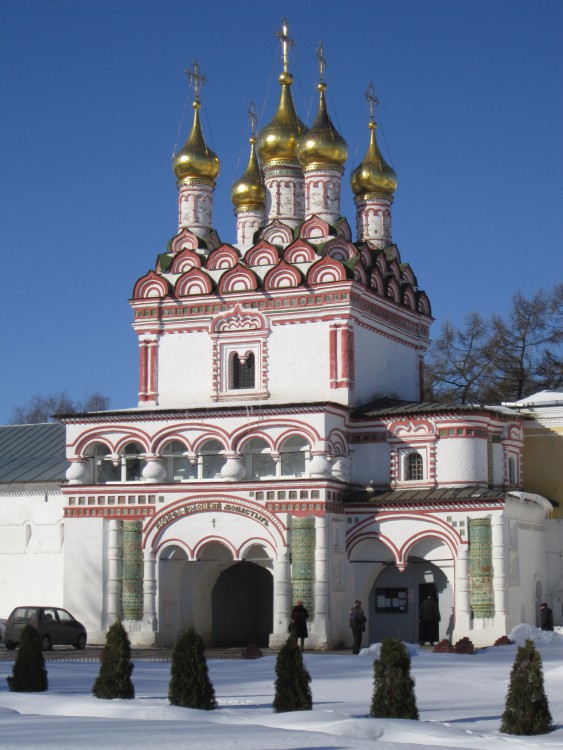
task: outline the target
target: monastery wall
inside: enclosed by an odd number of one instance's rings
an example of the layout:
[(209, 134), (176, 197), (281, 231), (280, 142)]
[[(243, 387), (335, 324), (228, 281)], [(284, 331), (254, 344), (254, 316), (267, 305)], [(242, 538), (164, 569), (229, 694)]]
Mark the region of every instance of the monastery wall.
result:
[(60, 489), (16, 491), (12, 488), (10, 492), (2, 495), (0, 508), (0, 616), (4, 620), (16, 606), (29, 605), (39, 605), (66, 606), (63, 596), (64, 541), (63, 502)]

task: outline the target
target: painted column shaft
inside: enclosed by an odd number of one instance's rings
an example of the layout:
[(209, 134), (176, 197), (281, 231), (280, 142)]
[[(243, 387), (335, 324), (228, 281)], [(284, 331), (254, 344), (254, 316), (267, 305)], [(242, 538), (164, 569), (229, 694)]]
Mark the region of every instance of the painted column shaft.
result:
[(123, 552), (122, 521), (111, 519), (108, 523), (108, 570), (107, 593), (107, 625), (110, 626), (117, 619), (121, 618), (121, 592), (122, 556)]

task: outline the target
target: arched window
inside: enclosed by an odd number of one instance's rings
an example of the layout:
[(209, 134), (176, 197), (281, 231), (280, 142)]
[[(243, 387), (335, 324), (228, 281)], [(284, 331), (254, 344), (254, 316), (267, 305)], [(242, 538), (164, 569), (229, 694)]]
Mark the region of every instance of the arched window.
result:
[(276, 463), (272, 457), (270, 447), (264, 439), (260, 438), (253, 438), (244, 445), (243, 454), (246, 459), (246, 464), (247, 478), (271, 477), (276, 475)]
[(416, 452), (411, 452), (406, 455), (404, 464), (405, 468), (405, 480), (412, 481), (422, 480), (424, 478), (423, 465), (423, 459), (422, 455)]
[(226, 460), (224, 456), (224, 446), (218, 441), (213, 439), (207, 441), (201, 446), (199, 458), (200, 466), (201, 478), (206, 479), (221, 478), (221, 470)]
[(187, 455), (186, 447), (179, 440), (172, 440), (165, 444), (162, 449), (162, 455), (166, 462), (168, 482), (180, 482), (195, 478), (197, 474), (196, 466), (192, 464)]
[(146, 462), (142, 460), (143, 448), (137, 443), (132, 442), (127, 444), (123, 450), (121, 464), (121, 481), (140, 481), (142, 478), (142, 472)]
[(88, 457), (92, 460), (93, 466), (93, 482), (99, 484), (104, 484), (110, 482), (116, 482), (120, 481), (121, 475), (119, 461), (114, 462), (109, 449), (105, 444), (97, 443), (88, 450)]
[(93, 483), (103, 484), (117, 482), (142, 481), (142, 472), (146, 464), (143, 458), (144, 451), (142, 446), (134, 441), (126, 445), (119, 457), (112, 456), (108, 447), (100, 443), (94, 444), (88, 454), (93, 462)]
[(305, 439), (299, 436), (292, 436), (285, 440), (282, 445), (280, 452), (281, 476), (295, 476), (304, 475), (309, 444)]
[(230, 388), (234, 390), (245, 389), (255, 389), (255, 357), (253, 352), (249, 352), (246, 356), (242, 357), (235, 351), (230, 358)]

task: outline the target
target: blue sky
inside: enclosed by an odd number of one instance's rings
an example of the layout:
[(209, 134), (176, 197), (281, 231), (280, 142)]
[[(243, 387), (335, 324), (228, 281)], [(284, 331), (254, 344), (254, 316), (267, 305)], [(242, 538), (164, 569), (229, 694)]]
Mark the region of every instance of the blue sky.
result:
[(235, 241), (235, 222), (229, 197), (231, 182), (242, 174), (248, 157), (248, 104), (253, 97), (264, 124), (271, 120), (279, 93), (280, 51), (275, 33), (286, 15), (295, 44), (289, 60), (298, 115), (310, 124), (316, 110), (318, 71), (314, 51), (322, 39), (327, 59), (328, 100), (331, 116), (350, 147), (343, 188), (343, 211), (356, 226), (348, 176), (368, 148), (368, 109), (363, 95), (371, 79), (381, 103), (378, 110), (380, 147), (397, 172), (399, 184), (393, 208), (393, 238), (431, 299), (436, 335), (446, 317), (458, 324), (469, 310), (505, 312), (514, 291), (532, 292), (562, 279), (562, 59), (563, 3), (558, 0), (359, 0), (353, 2), (250, 0), (197, 3), (184, 0), (5, 0), (0, 3), (0, 76), (2, 107), (0, 122), (0, 238), (3, 262), (0, 283), (3, 307), (0, 423), (8, 421), (13, 406), (26, 403), (33, 394), (65, 390), (75, 400), (96, 389), (110, 397), (112, 409), (137, 405), (137, 347), (128, 300), (136, 280), (151, 267), (177, 229), (177, 192), (171, 166), (172, 152), (183, 144), (191, 123), (191, 100), (184, 71), (198, 57), (208, 81), (202, 92), (204, 133), (222, 163), (215, 195), (214, 224), (224, 242)]

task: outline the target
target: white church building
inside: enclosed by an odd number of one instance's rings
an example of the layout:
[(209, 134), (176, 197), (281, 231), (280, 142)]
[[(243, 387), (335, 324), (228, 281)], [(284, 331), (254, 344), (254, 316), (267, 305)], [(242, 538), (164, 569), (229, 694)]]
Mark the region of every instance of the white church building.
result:
[(436, 596), (441, 610), (440, 638), (470, 638), (476, 646), (490, 644), (521, 622), (536, 623), (538, 599), (548, 596), (548, 569), (547, 531), (552, 505), (546, 498), (523, 491), (524, 414), (507, 407), (461, 407), (422, 402), (424, 362), (432, 320), (429, 299), (391, 238), (391, 213), (397, 177), (378, 149), (372, 95), (364, 158), (349, 176), (356, 207), (354, 232), (339, 210), (347, 145), (327, 114), (322, 58), (317, 116), (309, 130), (299, 119), (292, 99), (285, 25), (279, 103), (271, 121), (255, 135), (252, 121), (249, 164), (231, 192), (236, 218), (236, 242), (222, 243), (213, 227), (213, 192), (219, 172), (219, 158), (207, 147), (199, 117), (201, 76), (196, 64), (190, 73), (195, 91), (193, 127), (173, 162), (178, 189), (178, 228), (151, 269), (135, 282), (130, 302), (139, 343), (139, 404), (127, 410), (62, 416), (61, 424), (47, 425), (54, 454), (66, 444), (65, 481), (45, 475), (9, 477), (0, 456), (0, 618), (17, 605), (47, 603), (66, 607), (87, 626), (90, 642), (100, 642), (117, 616), (124, 621), (134, 644), (170, 645), (183, 627), (193, 624), (209, 646), (279, 645), (285, 640), (292, 603), (300, 597), (310, 613), (308, 648), (327, 649), (351, 644), (348, 613), (355, 598), (363, 602), (368, 619), (365, 643), (391, 636), (417, 642), (419, 603), (428, 595)]

